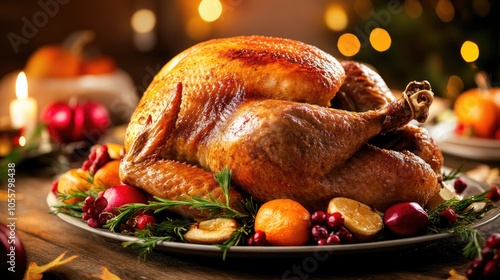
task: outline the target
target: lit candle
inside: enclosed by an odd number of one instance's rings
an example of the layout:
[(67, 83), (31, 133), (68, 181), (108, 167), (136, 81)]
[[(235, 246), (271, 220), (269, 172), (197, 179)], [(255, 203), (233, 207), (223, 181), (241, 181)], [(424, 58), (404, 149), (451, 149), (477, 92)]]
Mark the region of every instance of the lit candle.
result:
[(10, 102), (10, 111), (11, 123), (14, 128), (24, 128), (23, 135), (27, 141), (32, 135), (36, 127), (38, 118), (37, 117), (37, 105), (36, 101), (32, 98), (28, 97), (28, 85), (26, 76), (24, 72), (20, 72), (17, 78), (16, 83), (16, 97), (18, 98)]

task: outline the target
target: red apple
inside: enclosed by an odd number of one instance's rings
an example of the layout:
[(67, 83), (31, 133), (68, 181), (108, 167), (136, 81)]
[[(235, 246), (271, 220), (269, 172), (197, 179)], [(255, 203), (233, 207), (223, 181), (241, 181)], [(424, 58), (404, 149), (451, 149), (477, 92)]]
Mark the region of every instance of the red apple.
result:
[(27, 268), (27, 258), (25, 250), (16, 230), (16, 223), (6, 224), (0, 223), (0, 253), (1, 269), (0, 273), (1, 279), (17, 279), (22, 280)]
[(106, 108), (101, 104), (95, 101), (77, 102), (64, 102), (60, 101), (49, 104), (44, 110), (42, 114), (42, 121), (46, 123), (49, 134), (57, 143), (68, 143), (80, 141), (87, 141), (92, 144), (98, 142), (103, 136), (110, 124), (110, 118)]
[(414, 236), (425, 232), (428, 224), (428, 214), (418, 203), (412, 202), (402, 202), (393, 205), (386, 210), (384, 216), (384, 223), (387, 228), (393, 233), (400, 236)]
[(125, 204), (134, 203), (142, 203), (147, 204), (148, 198), (145, 192), (135, 187), (125, 184), (114, 186), (108, 188), (104, 191), (103, 195), (107, 200), (108, 204), (104, 211), (112, 213), (116, 215), (117, 213), (116, 208), (121, 206)]

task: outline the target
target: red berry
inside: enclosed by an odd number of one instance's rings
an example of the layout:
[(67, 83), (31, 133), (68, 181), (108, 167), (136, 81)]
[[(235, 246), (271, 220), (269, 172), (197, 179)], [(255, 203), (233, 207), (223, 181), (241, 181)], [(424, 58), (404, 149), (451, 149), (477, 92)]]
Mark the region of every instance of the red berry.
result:
[(453, 187), (454, 185), (455, 192), (458, 194), (462, 193), (467, 187), (468, 185), (464, 178), (457, 178), (454, 182)]
[(267, 241), (265, 232), (260, 230), (257, 230), (253, 235), (253, 239), (254, 241), (257, 246), (263, 246), (267, 245)]
[(95, 200), (94, 202), (94, 206), (97, 211), (100, 212), (106, 208), (108, 204), (108, 202), (106, 198), (102, 196), (98, 196)]
[(318, 246), (322, 246), (327, 245), (327, 240), (323, 238), (319, 240), (318, 239), (317, 244)]
[(140, 215), (137, 219), (137, 223), (136, 225), (139, 230), (143, 230), (155, 225), (156, 223), (156, 221), (154, 217), (149, 215)]
[(314, 225), (325, 225), (327, 221), (328, 215), (326, 212), (322, 211), (316, 211), (311, 214), (311, 224)]
[(500, 249), (500, 233), (494, 233), (490, 235), (485, 242), (485, 246), (486, 246), (493, 249)]
[(333, 214), (328, 215), (327, 223), (329, 227), (333, 230), (337, 230), (341, 228), (344, 224), (344, 218), (341, 213), (337, 212), (331, 213)]
[(456, 224), (457, 219), (457, 215), (455, 211), (453, 209), (449, 208), (447, 208), (440, 213), (440, 219), (441, 225), (445, 226), (446, 227), (450, 227)]
[(329, 234), (327, 230), (324, 226), (316, 225), (314, 225), (311, 230), (311, 234), (314, 239), (314, 240), (318, 241), (321, 239), (325, 239), (327, 238)]
[(483, 272), (482, 274), (485, 278), (490, 279), (496, 279), (492, 277), (499, 277), (500, 275), (500, 267), (495, 261), (491, 260), (490, 260), (486, 262), (483, 268)]
[(492, 186), (489, 188), (493, 189), (485, 196), (488, 198), (493, 202), (497, 202), (500, 201), (500, 187), (496, 186)]
[(336, 245), (341, 243), (340, 237), (336, 234), (330, 234), (326, 240), (326, 243), (329, 245)]
[(343, 225), (337, 232), (336, 234), (338, 235), (341, 241), (341, 243), (345, 244), (349, 244), (354, 242), (354, 237), (352, 233), (346, 228)]
[(101, 227), (101, 225), (98, 219), (92, 217), (87, 220), (88, 227), (89, 226), (93, 228), (97, 228)]

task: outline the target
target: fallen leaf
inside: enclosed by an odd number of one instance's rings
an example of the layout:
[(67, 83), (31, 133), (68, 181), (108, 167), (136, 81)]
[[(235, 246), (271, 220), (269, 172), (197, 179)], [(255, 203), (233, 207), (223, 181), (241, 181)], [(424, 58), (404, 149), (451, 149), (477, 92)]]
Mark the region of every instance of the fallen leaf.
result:
[(110, 272), (105, 266), (101, 267), (102, 271), (102, 274), (94, 274), (90, 276), (92, 276), (102, 280), (120, 280), (120, 277)]
[(64, 260), (62, 260), (66, 252), (64, 252), (55, 259), (49, 263), (45, 265), (42, 266), (38, 266), (35, 262), (31, 262), (25, 274), (24, 279), (25, 280), (39, 280), (43, 278), (43, 273), (51, 269), (69, 262), (76, 258), (77, 256), (75, 255), (68, 258)]
[(467, 280), (467, 277), (464, 276), (459, 274), (453, 269), (452, 268), (449, 272), (450, 276), (448, 279), (449, 280)]

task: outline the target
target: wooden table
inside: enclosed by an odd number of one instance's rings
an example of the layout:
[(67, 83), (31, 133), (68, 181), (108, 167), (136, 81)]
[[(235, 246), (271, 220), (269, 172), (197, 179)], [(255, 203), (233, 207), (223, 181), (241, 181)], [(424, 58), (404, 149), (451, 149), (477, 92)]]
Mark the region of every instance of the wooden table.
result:
[[(45, 274), (43, 279), (95, 279), (91, 274), (100, 274), (102, 265), (123, 279), (385, 279), (447, 279), (452, 268), (463, 275), (470, 261), (461, 255), (464, 244), (456, 236), (417, 247), (392, 251), (322, 257), (313, 256), (249, 259), (229, 259), (225, 261), (217, 257), (206, 257), (158, 252), (154, 252), (144, 261), (138, 261), (138, 251), (125, 248), (118, 242), (88, 233), (63, 221), (49, 212), (46, 200), (53, 178), (49, 167), (44, 169), (35, 168), (34, 163), (18, 167), (16, 171), (16, 189), (17, 193), (16, 208), (16, 233), (21, 239), (27, 251), (29, 261), (43, 265), (53, 260), (63, 252), (67, 252), (66, 257), (77, 255), (76, 259)], [(447, 156), (447, 165), (453, 167), (463, 163), (466, 168), (470, 168), (480, 163)], [(486, 236), (494, 232), (500, 232), (500, 221), (495, 221), (484, 226), (479, 230)], [(7, 218), (7, 202), (1, 201), (0, 221), (5, 222)], [(5, 190), (5, 182), (0, 187)], [(497, 166), (498, 162), (489, 164)]]

